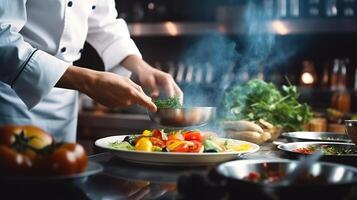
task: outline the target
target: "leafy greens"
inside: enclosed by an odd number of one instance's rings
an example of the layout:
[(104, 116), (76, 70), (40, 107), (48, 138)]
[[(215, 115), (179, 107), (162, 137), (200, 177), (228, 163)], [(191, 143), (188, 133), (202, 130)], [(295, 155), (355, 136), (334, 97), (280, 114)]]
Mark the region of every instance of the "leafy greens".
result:
[(244, 119), (254, 121), (261, 119), (263, 119), (277, 126), (282, 126), (287, 131), (295, 131), (302, 130), (302, 126), (308, 122), (312, 116), (311, 108), (306, 104), (302, 104), (298, 102), (298, 97), (299, 95), (296, 87), (291, 85), (287, 86), (283, 85), (281, 93), (272, 83), (268, 83), (261, 80), (252, 80), (242, 85), (238, 85), (233, 87), (224, 94), (224, 105), (228, 112), (227, 118), (234, 119)]
[(182, 104), (181, 104), (179, 99), (176, 97), (171, 97), (167, 99), (161, 99), (153, 100), (154, 104), (158, 107), (157, 108), (167, 109), (168, 108), (182, 108)]

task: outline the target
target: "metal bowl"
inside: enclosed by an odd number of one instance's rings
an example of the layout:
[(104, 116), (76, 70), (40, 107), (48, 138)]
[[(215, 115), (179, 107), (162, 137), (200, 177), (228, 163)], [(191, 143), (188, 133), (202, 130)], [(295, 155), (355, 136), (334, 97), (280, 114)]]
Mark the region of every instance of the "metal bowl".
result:
[(252, 172), (264, 173), (271, 172), (277, 172), (283, 174), (289, 174), (297, 166), (298, 162), (289, 160), (239, 160), (237, 161), (232, 161), (221, 164), (215, 169), (217, 173), (225, 183), (225, 185), (230, 197), (229, 199), (238, 199), (243, 196), (248, 195), (253, 199), (265, 199), (264, 196), (273, 197), (277, 197), (277, 199), (340, 199), (347, 196), (352, 188), (356, 186), (357, 182), (357, 168), (344, 165), (324, 162), (317, 162), (310, 167), (307, 171), (307, 175), (319, 176), (319, 179), (309, 179), (302, 182), (286, 186), (284, 185), (277, 185), (258, 182), (258, 183), (243, 179), (246, 177)]
[(149, 116), (152, 121), (163, 126), (172, 127), (180, 127), (199, 126), (207, 124), (210, 120), (214, 119), (216, 115), (216, 107), (185, 107), (187, 108), (171, 109), (158, 109), (157, 112), (149, 112)]

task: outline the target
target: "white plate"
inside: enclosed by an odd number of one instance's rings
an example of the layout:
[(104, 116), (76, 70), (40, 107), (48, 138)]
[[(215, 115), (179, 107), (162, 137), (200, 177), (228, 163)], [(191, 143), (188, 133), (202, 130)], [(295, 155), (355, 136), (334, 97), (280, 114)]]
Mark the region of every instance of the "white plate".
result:
[[(234, 142), (238, 145), (243, 144), (248, 144), (252, 147), (248, 150), (244, 151), (238, 151), (215, 153), (187, 153), (153, 152), (147, 152), (131, 150), (121, 150), (110, 147), (109, 144), (117, 141), (121, 141), (128, 135), (122, 135), (118, 136), (112, 136), (99, 139), (95, 141), (95, 145), (99, 147), (110, 151), (120, 158), (132, 162), (149, 164), (160, 165), (207, 165), (235, 159), (244, 154), (251, 153), (255, 152), (259, 150), (259, 146), (253, 143), (248, 142), (239, 140), (228, 139), (230, 142)], [(222, 138), (222, 140), (227, 140), (223, 138)]]

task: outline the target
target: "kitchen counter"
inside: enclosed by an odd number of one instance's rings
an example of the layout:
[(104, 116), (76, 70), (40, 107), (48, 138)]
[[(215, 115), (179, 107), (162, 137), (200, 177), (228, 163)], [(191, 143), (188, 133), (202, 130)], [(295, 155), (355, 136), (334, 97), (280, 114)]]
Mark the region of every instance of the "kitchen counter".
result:
[[(110, 200), (114, 200), (129, 199), (133, 200), (146, 199), (154, 199), (167, 200), (176, 199), (177, 195), (176, 182), (181, 175), (186, 175), (192, 173), (205, 174), (215, 166), (186, 167), (182, 166), (155, 166), (132, 163), (122, 160), (108, 152), (88, 156), (90, 161), (101, 163), (104, 168), (102, 172), (76, 182), (52, 181), (45, 178), (45, 181), (30, 183), (16, 181), (10, 185), (8, 182), (0, 182), (0, 195), (1, 199), (46, 199), (57, 200), (70, 199), (99, 200), (103, 199)], [(259, 151), (248, 156), (246, 158), (260, 158), (264, 157), (275, 158), (279, 157), (280, 152), (276, 151), (272, 144), (262, 146)]]
[[(92, 177), (85, 183), (83, 187), (89, 199), (140, 199), (144, 198), (145, 199), (174, 199), (176, 195), (176, 182), (181, 175), (186, 175), (191, 173), (206, 174), (213, 166), (190, 167), (174, 166), (153, 166), (131, 163), (119, 159), (113, 156), (109, 153), (104, 153), (91, 156), (91, 160), (102, 163), (104, 167), (104, 172), (98, 175)], [(268, 144), (261, 147), (260, 151), (257, 152), (245, 157), (244, 159), (255, 158), (267, 158), (276, 159), (281, 157), (281, 152), (275, 150), (275, 146), (272, 144)]]
[[(23, 197), (28, 197), (35, 193), (37, 199), (42, 199), (41, 196), (47, 198), (49, 194), (52, 199), (78, 199), (95, 200), (103, 199), (114, 200), (129, 199), (133, 200), (146, 199), (153, 199), (166, 200), (177, 199), (178, 195), (176, 185), (178, 178), (183, 175), (188, 175), (193, 173), (202, 175), (206, 175), (214, 166), (189, 167), (177, 166), (153, 166), (126, 162), (114, 156), (110, 152), (106, 152), (90, 156), (89, 159), (102, 164), (104, 168), (103, 172), (90, 177), (80, 184), (73, 185), (68, 185), (54, 189), (41, 190), (41, 194), (37, 192), (38, 187), (34, 190), (29, 188), (30, 192), (25, 190), (22, 194), (16, 189), (17, 194), (22, 198), (14, 198), (14, 195), (11, 195), (11, 199), (23, 199)], [(282, 152), (277, 150), (275, 144), (269, 143), (261, 146), (259, 151), (242, 157), (241, 159), (277, 159), (286, 158)]]
[[(206, 174), (213, 166), (190, 167), (174, 166), (154, 166), (131, 163), (121, 160), (109, 153), (103, 153), (90, 156), (90, 160), (101, 163), (104, 167), (104, 171), (97, 175), (91, 177), (80, 187), (81, 194), (84, 199), (155, 199), (166, 200), (175, 199), (177, 195), (176, 188), (176, 182), (181, 175), (186, 175), (191, 173)], [(259, 151), (248, 156), (245, 156), (244, 159), (255, 158), (268, 158), (275, 159), (281, 156), (280, 152), (276, 150), (274, 144), (268, 144), (261, 147)]]

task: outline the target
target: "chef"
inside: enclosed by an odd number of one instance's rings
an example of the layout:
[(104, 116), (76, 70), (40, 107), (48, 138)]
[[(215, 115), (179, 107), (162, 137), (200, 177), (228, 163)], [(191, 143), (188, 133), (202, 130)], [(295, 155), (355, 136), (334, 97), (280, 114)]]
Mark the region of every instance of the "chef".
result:
[[(76, 132), (78, 105), (78, 91), (83, 92), (105, 106), (116, 107), (138, 104), (152, 111), (156, 111), (156, 106), (152, 103), (151, 98), (144, 93), (141, 85), (151, 92), (150, 96), (157, 97), (160, 91), (165, 91), (166, 95), (182, 97), (182, 92), (170, 75), (152, 67), (143, 60), (139, 51), (130, 36), (125, 21), (118, 19), (114, 0), (0, 0), (0, 125), (7, 124), (31, 124), (36, 125), (53, 134), (56, 139), (67, 141), (74, 141), (76, 137)], [(100, 72), (72, 65), (72, 62), (80, 58), (83, 46), (85, 41), (91, 44), (102, 58), (107, 72)], [(137, 74), (141, 86), (137, 85), (128, 78), (129, 73)], [(118, 74), (109, 72), (119, 67)]]

